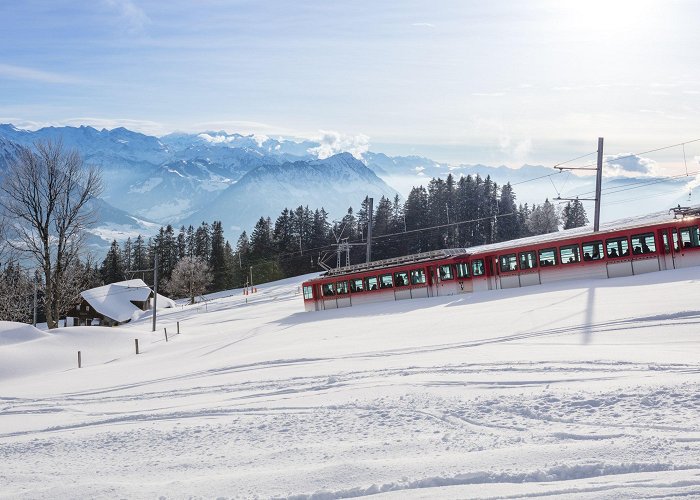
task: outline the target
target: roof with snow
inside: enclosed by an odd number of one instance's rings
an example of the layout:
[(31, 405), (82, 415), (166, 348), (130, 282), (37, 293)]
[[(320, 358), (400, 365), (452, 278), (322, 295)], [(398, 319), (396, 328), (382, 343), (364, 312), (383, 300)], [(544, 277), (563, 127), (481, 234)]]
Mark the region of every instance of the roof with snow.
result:
[[(119, 322), (125, 322), (130, 320), (134, 314), (142, 312), (133, 302), (146, 302), (153, 292), (150, 288), (142, 279), (134, 279), (106, 285), (81, 292), (81, 297), (85, 300), (98, 312), (103, 315)], [(176, 306), (174, 302), (168, 298), (158, 294), (158, 305), (163, 308)]]

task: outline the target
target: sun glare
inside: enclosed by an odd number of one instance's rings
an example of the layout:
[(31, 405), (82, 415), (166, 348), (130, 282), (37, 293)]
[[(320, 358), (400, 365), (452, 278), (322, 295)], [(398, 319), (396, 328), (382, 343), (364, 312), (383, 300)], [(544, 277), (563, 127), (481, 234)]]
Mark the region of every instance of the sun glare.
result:
[(556, 3), (561, 9), (571, 27), (578, 30), (590, 31), (598, 33), (602, 31), (613, 33), (618, 32), (628, 33), (637, 31), (645, 26), (651, 12), (652, 1), (640, 0), (591, 0), (584, 2), (580, 1)]

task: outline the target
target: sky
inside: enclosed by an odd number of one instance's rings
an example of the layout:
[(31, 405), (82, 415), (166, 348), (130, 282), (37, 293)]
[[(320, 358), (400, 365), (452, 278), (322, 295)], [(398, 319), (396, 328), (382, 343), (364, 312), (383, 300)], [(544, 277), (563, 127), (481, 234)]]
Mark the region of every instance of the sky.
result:
[[(31, 129), (49, 125), (90, 125), (108, 128), (120, 126), (158, 136), (174, 131), (199, 132), (209, 130), (311, 138), (337, 133), (347, 144), (368, 143), (371, 150), (396, 155), (419, 154), (442, 162), (518, 166), (525, 163), (551, 165), (597, 150), (597, 137), (605, 137), (607, 154), (642, 152), (700, 138), (695, 122), (700, 106), (700, 68), (697, 64), (699, 3), (690, 1), (614, 0), (564, 1), (558, 0), (508, 1), (437, 0), (368, 1), (185, 1), (95, 0), (3, 2), (0, 8), (0, 121)], [(662, 151), (651, 159), (676, 167), (689, 160), (696, 171), (700, 143), (687, 144), (684, 158), (679, 147)]]

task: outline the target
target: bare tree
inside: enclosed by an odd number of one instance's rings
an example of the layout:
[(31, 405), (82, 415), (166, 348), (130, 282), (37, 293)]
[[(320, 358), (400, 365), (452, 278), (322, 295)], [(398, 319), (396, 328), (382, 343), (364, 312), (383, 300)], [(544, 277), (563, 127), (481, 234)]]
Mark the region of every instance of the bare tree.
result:
[(165, 285), (165, 289), (171, 294), (175, 296), (186, 296), (190, 298), (190, 304), (194, 304), (196, 296), (204, 293), (212, 281), (213, 277), (209, 267), (205, 260), (199, 257), (183, 257), (177, 264), (173, 270), (170, 278)]
[(15, 249), (31, 256), (43, 275), (45, 288), (44, 305), (48, 328), (57, 328), (60, 315), (71, 305), (74, 286), (67, 286), (76, 280), (71, 274), (80, 268), (79, 259), (84, 230), (95, 222), (96, 212), (90, 201), (102, 192), (101, 174), (98, 169), (86, 166), (76, 150), (64, 150), (62, 142), (36, 142), (33, 149), (21, 147), (9, 163), (3, 184), (0, 188), (0, 207), (7, 218), (8, 243)]

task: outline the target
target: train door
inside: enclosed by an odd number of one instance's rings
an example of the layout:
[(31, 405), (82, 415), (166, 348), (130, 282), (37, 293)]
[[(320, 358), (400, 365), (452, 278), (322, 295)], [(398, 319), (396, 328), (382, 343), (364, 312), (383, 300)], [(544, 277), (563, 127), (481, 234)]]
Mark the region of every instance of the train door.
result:
[(314, 295), (315, 308), (317, 311), (320, 310), (325, 310), (324, 304), (324, 300), (322, 292), (322, 284), (318, 284), (314, 287), (316, 287)]
[(499, 288), (499, 282), (498, 267), (497, 256), (489, 256), (485, 259), (486, 261), (486, 273), (488, 277), (489, 290), (493, 290)]
[(437, 274), (437, 266), (431, 265), (427, 267), (428, 271), (428, 293), (429, 297), (439, 296), (438, 283), (436, 278)]
[(673, 244), (670, 238), (668, 229), (662, 229), (658, 231), (658, 239), (660, 247), (660, 252), (659, 262), (661, 270), (674, 269), (675, 267), (675, 254), (673, 248)]

